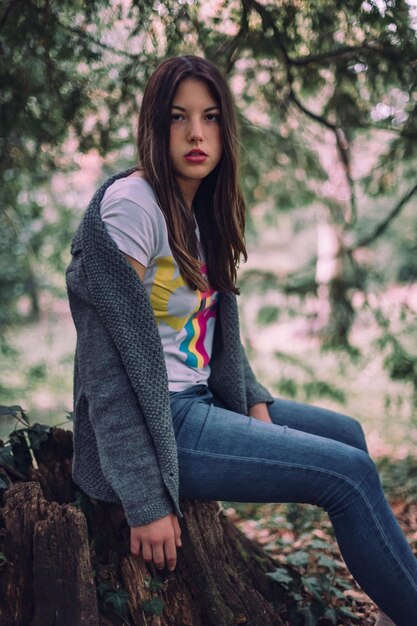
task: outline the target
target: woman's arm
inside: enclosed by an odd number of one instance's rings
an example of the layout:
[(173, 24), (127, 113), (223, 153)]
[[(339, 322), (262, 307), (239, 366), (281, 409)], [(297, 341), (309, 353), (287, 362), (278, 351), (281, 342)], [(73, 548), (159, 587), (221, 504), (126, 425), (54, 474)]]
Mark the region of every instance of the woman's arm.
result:
[(266, 403), (258, 403), (249, 408), (249, 415), (261, 421), (266, 421), (264, 422), (273, 423), (269, 415), (268, 409)]
[[(76, 403), (75, 412), (80, 434), (92, 428), (103, 474), (120, 499), (130, 526), (148, 523), (172, 512), (175, 508), (163, 480), (155, 448), (136, 395), (124, 368), (119, 352), (93, 306), (82, 301), (70, 292), (70, 304), (77, 332), (76, 371), (74, 386), (77, 397), (85, 396), (86, 402)], [(88, 473), (88, 460), (80, 458), (78, 462), (78, 472)]]
[(258, 382), (249, 363), (245, 350), (242, 344), (241, 345), (242, 359), (245, 383), (246, 388), (247, 404), (249, 409), (249, 415), (253, 415), (250, 411), (257, 405), (261, 404), (265, 405), (265, 409), (255, 409), (256, 415), (252, 416), (256, 417), (261, 416), (266, 417), (265, 410), (268, 403), (272, 403), (275, 399), (273, 397), (265, 387)]
[(135, 259), (129, 255), (123, 252), (122, 253), (133, 267), (141, 280), (143, 283), (145, 277), (146, 267)]
[[(181, 533), (177, 517), (173, 512), (167, 516), (148, 524), (131, 528), (130, 539), (130, 547), (132, 554), (138, 555), (142, 552), (143, 557), (145, 561), (153, 561), (158, 569), (163, 569), (165, 564), (171, 571), (175, 569), (177, 556), (176, 549), (182, 545), (180, 537)], [(126, 258), (133, 267), (142, 281), (144, 280), (146, 267), (128, 254), (123, 253)]]

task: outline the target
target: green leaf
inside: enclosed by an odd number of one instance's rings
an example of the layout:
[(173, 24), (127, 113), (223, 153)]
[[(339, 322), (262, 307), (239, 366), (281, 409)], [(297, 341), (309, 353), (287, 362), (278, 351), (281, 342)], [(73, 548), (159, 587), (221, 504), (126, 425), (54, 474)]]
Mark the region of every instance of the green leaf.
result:
[(285, 588), (288, 589), (292, 583), (293, 581), (293, 577), (288, 574), (282, 569), (278, 569), (273, 572), (268, 572), (265, 574), (280, 584)]
[(165, 586), (163, 582), (157, 579), (152, 578), (149, 583), (149, 589), (153, 591), (157, 591), (164, 588), (164, 586)]
[(103, 596), (108, 592), (113, 590), (113, 586), (109, 582), (105, 581), (103, 581), (97, 584), (97, 591), (101, 597), (102, 596)]
[(129, 597), (129, 593), (125, 589), (121, 588), (115, 591), (107, 592), (105, 595), (105, 602), (111, 604), (114, 610), (119, 616), (124, 617), (127, 612), (127, 604)]
[(321, 584), (316, 577), (310, 576), (301, 576), (302, 583), (307, 590), (314, 598), (320, 602), (323, 602), (322, 588)]
[(287, 560), (288, 563), (296, 567), (303, 567), (307, 565), (309, 560), (309, 556), (307, 552), (303, 551), (297, 551), (293, 553), (288, 555)]
[(28, 424), (29, 424), (29, 422), (24, 412), (24, 409), (19, 405), (14, 405), (10, 406), (0, 406), (0, 416), (10, 416), (17, 417), (19, 413), (20, 413), (23, 420)]
[(264, 326), (276, 322), (279, 316), (279, 309), (274, 306), (263, 306), (258, 312), (257, 317), (257, 321), (259, 325)]
[(332, 572), (335, 570), (336, 566), (334, 559), (324, 554), (320, 554), (317, 560), (317, 564), (320, 566), (324, 567), (331, 570)]
[(279, 393), (290, 398), (296, 398), (298, 391), (298, 387), (297, 382), (293, 379), (281, 377), (278, 382), (274, 385)]
[(156, 597), (149, 600), (145, 600), (142, 604), (142, 609), (146, 612), (154, 614), (159, 616), (163, 614), (164, 602), (161, 598)]
[(337, 612), (334, 608), (330, 607), (328, 608), (327, 608), (322, 617), (328, 620), (333, 624), (336, 625), (337, 623)]
[(344, 391), (336, 386), (325, 381), (319, 380), (310, 381), (303, 384), (305, 394), (308, 401), (315, 397), (321, 398), (326, 397), (342, 404), (346, 404), (346, 395)]
[(12, 453), (11, 446), (8, 444), (0, 448), (0, 461), (3, 466), (15, 469), (15, 464), (14, 459)]
[(42, 424), (36, 423), (34, 425), (27, 429), (29, 439), (32, 450), (37, 450), (40, 448), (40, 444), (48, 439), (49, 434), (52, 427)]

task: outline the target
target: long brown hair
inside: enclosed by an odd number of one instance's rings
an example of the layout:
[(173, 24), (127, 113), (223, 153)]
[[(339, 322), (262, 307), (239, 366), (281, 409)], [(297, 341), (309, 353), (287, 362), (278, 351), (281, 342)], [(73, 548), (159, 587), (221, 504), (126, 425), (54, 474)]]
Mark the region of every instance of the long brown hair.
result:
[(167, 223), (169, 242), (182, 276), (189, 286), (204, 291), (209, 287), (201, 272), (201, 264), (198, 259), (197, 242), (193, 217), (187, 208), (173, 171), (169, 154), (169, 145), (172, 101), (181, 80), (191, 78), (204, 81), (220, 108), (220, 132), (222, 144), (221, 160), (213, 171), (202, 180), (193, 201), (193, 209), (198, 225), (207, 267), (208, 283), (218, 291), (240, 293), (235, 284), (241, 255), (247, 260), (244, 236), (246, 207), (238, 180), (238, 148), (237, 125), (234, 100), (228, 84), (218, 69), (210, 62), (197, 56), (187, 55), (169, 58), (160, 64), (149, 79), (144, 92), (139, 118), (137, 140), (139, 166), (154, 191)]

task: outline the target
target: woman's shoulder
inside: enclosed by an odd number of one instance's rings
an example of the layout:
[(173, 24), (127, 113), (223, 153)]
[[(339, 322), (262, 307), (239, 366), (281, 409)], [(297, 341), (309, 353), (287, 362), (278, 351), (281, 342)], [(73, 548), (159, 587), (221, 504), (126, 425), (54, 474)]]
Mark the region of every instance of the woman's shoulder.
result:
[(106, 190), (103, 197), (103, 200), (110, 198), (114, 199), (125, 198), (133, 202), (140, 204), (141, 201), (156, 203), (156, 198), (152, 188), (146, 179), (135, 172), (132, 174), (119, 178), (112, 183)]
[(155, 221), (160, 222), (163, 215), (151, 186), (147, 180), (136, 172), (135, 173), (116, 179), (106, 190), (100, 204), (100, 209), (102, 217), (109, 213), (113, 214), (114, 210), (131, 213), (132, 204), (139, 208)]

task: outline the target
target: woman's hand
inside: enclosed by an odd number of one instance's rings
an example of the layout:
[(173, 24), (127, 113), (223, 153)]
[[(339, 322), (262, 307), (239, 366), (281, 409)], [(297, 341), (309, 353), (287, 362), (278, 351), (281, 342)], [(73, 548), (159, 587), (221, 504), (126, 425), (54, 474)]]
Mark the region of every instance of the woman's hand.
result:
[(142, 526), (131, 527), (130, 532), (131, 541), (130, 548), (132, 554), (139, 556), (141, 552), (144, 559), (147, 563), (153, 560), (158, 569), (163, 569), (166, 565), (170, 571), (175, 569), (177, 557), (176, 548), (182, 545), (181, 538), (181, 530), (175, 513), (170, 513), (169, 515)]
[(268, 409), (266, 403), (258, 403), (254, 405), (249, 409), (249, 415), (261, 421), (264, 421), (269, 423), (273, 423), (269, 415)]

